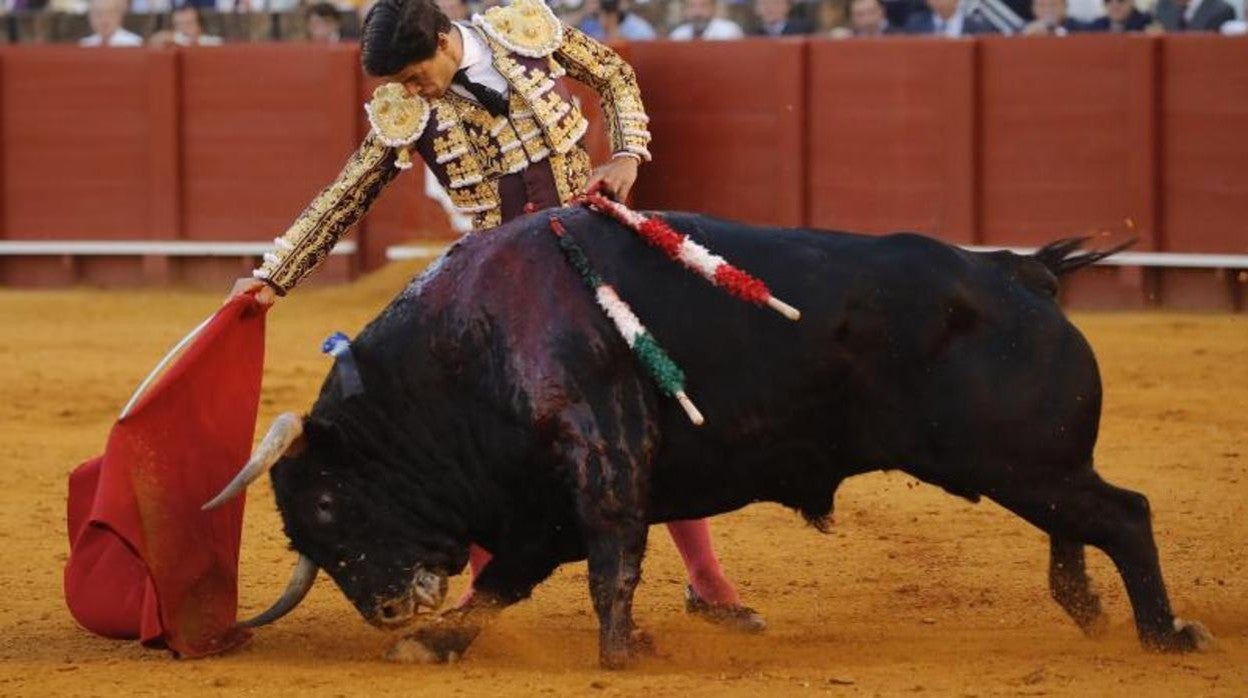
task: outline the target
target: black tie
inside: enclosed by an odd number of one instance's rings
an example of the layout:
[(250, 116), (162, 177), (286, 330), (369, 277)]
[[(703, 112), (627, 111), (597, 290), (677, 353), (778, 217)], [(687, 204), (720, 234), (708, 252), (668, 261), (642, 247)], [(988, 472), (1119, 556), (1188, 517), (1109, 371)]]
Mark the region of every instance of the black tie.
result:
[(492, 116), (505, 115), (508, 111), (508, 101), (501, 93), (487, 86), (470, 80), (467, 76), (467, 69), (461, 69), (454, 74), (453, 83), (465, 88)]

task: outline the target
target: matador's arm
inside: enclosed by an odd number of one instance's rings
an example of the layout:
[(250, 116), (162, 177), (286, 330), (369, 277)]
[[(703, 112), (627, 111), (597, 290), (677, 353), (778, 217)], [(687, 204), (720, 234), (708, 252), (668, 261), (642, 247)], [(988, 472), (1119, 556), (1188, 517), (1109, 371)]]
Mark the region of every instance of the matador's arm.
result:
[(646, 114), (634, 70), (618, 53), (573, 27), (564, 24), (562, 45), (554, 52), (554, 59), (564, 67), (570, 77), (589, 86), (598, 92), (601, 99), (614, 154), (629, 153), (645, 161), (652, 159), (648, 147), (651, 137), (648, 127), (649, 118)]
[(264, 264), (252, 274), (272, 286), (279, 295), (285, 295), (324, 260), (342, 235), (362, 218), (382, 190), (401, 171), (395, 167), (396, 150), (382, 143), (375, 132), (370, 132), (358, 149), (349, 159), (333, 183), (318, 194), (284, 234), (275, 240), (276, 249), (264, 256)]

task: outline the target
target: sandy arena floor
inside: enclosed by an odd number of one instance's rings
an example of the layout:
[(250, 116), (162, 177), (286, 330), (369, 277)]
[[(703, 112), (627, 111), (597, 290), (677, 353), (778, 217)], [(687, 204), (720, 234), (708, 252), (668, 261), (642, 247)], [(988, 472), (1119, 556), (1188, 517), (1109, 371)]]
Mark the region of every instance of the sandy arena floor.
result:
[[(302, 607), (231, 656), (176, 662), (165, 653), (95, 637), (76, 627), (61, 599), (66, 475), (72, 467), (101, 450), (111, 422), (137, 382), (171, 344), (213, 309), (220, 297), (198, 292), (0, 292), (0, 383), (8, 397), (0, 405), (0, 695), (520, 695), (547, 694), (627, 695), (1072, 695), (1089, 696), (1248, 695), (1248, 317), (1154, 314), (1076, 316), (1098, 353), (1107, 390), (1098, 461), (1103, 476), (1151, 497), (1157, 539), (1174, 605), (1181, 616), (1203, 620), (1221, 641), (1215, 652), (1189, 656), (1148, 655), (1137, 646), (1121, 584), (1104, 555), (1089, 553), (1112, 624), (1108, 638), (1086, 640), (1048, 597), (1046, 537), (990, 502), (973, 505), (894, 472), (851, 480), (838, 495), (836, 529), (823, 537), (777, 506), (759, 506), (717, 519), (713, 525), (722, 558), (749, 603), (765, 613), (772, 627), (760, 637), (737, 636), (684, 617), (681, 566), (667, 536), (656, 530), (638, 600), (638, 620), (655, 635), (662, 655), (624, 673), (606, 673), (596, 668), (596, 625), (587, 600), (584, 564), (568, 566), (485, 632), (461, 664), (433, 667), (388, 664), (379, 659), (393, 637), (366, 625), (324, 576)], [(327, 367), (318, 344), (331, 330), (357, 331), (419, 267), (394, 267), (349, 288), (300, 291), (271, 312), (262, 422), (283, 410), (305, 410), (312, 402)], [(243, 546), (242, 601), (245, 613), (269, 602), (283, 586), (292, 563), (266, 484), (251, 498)]]

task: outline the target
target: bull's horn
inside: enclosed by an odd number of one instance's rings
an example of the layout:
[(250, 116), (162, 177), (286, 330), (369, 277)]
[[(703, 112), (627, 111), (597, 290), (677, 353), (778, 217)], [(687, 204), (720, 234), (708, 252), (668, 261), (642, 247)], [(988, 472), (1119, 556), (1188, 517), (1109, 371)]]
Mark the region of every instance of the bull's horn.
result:
[(213, 509), (236, 496), (273, 466), (291, 445), (302, 433), (302, 422), (296, 414), (287, 412), (280, 415), (275, 421), (248, 462), (220, 493), (201, 508), (206, 511)]
[(286, 589), (278, 600), (271, 605), (267, 610), (247, 620), (240, 622), (240, 626), (251, 628), (259, 627), (273, 622), (284, 616), (296, 607), (305, 597), (312, 587), (317, 575), (318, 569), (317, 565), (306, 555), (301, 554)]

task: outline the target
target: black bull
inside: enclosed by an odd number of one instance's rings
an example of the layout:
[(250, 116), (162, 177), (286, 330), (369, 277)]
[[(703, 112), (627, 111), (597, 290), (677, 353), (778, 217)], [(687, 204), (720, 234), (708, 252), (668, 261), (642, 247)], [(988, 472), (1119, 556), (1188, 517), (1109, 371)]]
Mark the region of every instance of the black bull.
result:
[(798, 323), (733, 298), (677, 265), (617, 224), (583, 209), (556, 212), (604, 278), (615, 286), (687, 374), (689, 394), (705, 414), (707, 424), (695, 428), (674, 400), (661, 394), (561, 253), (544, 213), (462, 240), (364, 329), (352, 347), (365, 392), (344, 397), (340, 361), (302, 425), (302, 434), (271, 471), (277, 502), (304, 573), (265, 621), (294, 607), (318, 567), (329, 573), (366, 619), (394, 627), (443, 600), (446, 576), (463, 571), (469, 541), (494, 552), (469, 604), (434, 619), (395, 646), (396, 657), (438, 661), (460, 655), (496, 610), (524, 598), (560, 564), (588, 557), (590, 593), (600, 622), (600, 658), (605, 666), (622, 666), (645, 642), (633, 624), (631, 606), (651, 523), (716, 515), (759, 501), (781, 502), (820, 527), (831, 513), (836, 487), (851, 475), (894, 468), (974, 501), (985, 495), (1051, 535), (1051, 595), (1089, 635), (1105, 626), (1100, 604), (1085, 573), (1084, 545), (1103, 549), (1121, 572), (1144, 646), (1165, 651), (1189, 651), (1207, 639), (1202, 627), (1174, 618), (1162, 578), (1145, 496), (1104, 483), (1092, 466), (1102, 400), (1094, 353), (1056, 303), (1057, 276), (1097, 259), (1060, 242), (1032, 256), (973, 253), (909, 233), (880, 238), (792, 229), (761, 229), (690, 214), (667, 214), (669, 224), (756, 275), (804, 314)]

